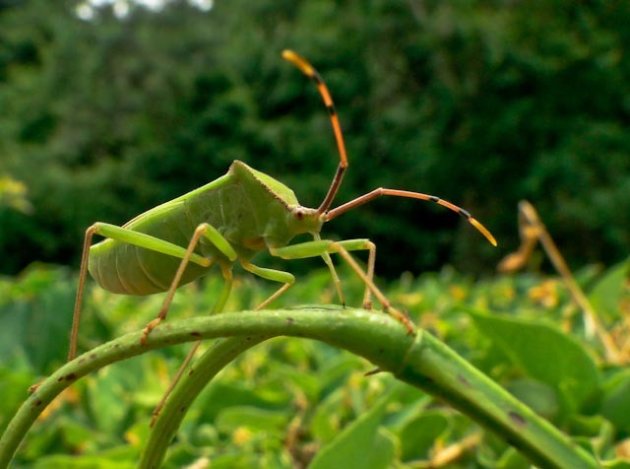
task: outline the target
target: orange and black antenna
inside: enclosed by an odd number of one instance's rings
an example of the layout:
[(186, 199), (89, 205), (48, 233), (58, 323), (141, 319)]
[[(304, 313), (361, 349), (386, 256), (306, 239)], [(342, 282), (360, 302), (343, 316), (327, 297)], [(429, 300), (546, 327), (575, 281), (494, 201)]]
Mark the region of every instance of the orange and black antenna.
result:
[(331, 95), (325, 83), (319, 74), (311, 64), (292, 50), (283, 50), (282, 57), (286, 60), (292, 63), (304, 73), (308, 77), (314, 81), (327, 109), (331, 122), (339, 153), (340, 161), (330, 187), (326, 196), (317, 211), (321, 214), (325, 213), (330, 207), (342, 181), (344, 173), (348, 165), (347, 155), (340, 124)]
[(294, 64), (298, 68), (308, 77), (314, 81), (328, 111), (338, 148), (340, 160), (337, 170), (327, 194), (317, 211), (321, 214), (325, 214), (325, 221), (329, 221), (353, 208), (364, 204), (381, 196), (393, 196), (417, 199), (436, 203), (462, 216), (486, 238), (493, 246), (497, 246), (497, 241), (488, 229), (484, 226), (466, 210), (450, 202), (435, 196), (417, 192), (384, 188), (378, 188), (329, 211), (329, 209), (339, 188), (348, 165), (348, 161), (342, 131), (330, 92), (320, 75), (308, 61), (291, 50), (284, 50), (282, 54), (283, 58)]
[(325, 220), (329, 221), (353, 208), (364, 204), (372, 200), (381, 196), (394, 196), (417, 199), (425, 201), (430, 201), (447, 208), (463, 217), (485, 237), (493, 246), (497, 246), (497, 241), (488, 229), (483, 225), (466, 210), (450, 202), (435, 196), (422, 193), (402, 190), (383, 188), (378, 188), (370, 192), (354, 199), (326, 213)]

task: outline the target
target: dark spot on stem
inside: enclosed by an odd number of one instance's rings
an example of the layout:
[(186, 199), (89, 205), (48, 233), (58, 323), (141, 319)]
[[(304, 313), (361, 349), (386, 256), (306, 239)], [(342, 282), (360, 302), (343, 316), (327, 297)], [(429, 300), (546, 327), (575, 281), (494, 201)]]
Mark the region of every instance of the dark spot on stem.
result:
[(195, 338), (201, 338), (202, 334), (201, 333), (197, 331), (194, 331), (190, 333), (191, 336)]
[(294, 318), (290, 317), (288, 317), (286, 321), (288, 325), (293, 325), (295, 321)]
[(468, 387), (470, 387), (470, 383), (468, 380), (468, 379), (461, 375), (458, 375), (457, 378), (460, 383)]
[(67, 381), (72, 381), (76, 379), (77, 379), (77, 377), (76, 373), (70, 373), (63, 378)]
[(42, 402), (40, 399), (37, 399), (34, 403), (34, 407), (38, 407), (41, 406)]
[(514, 411), (510, 411), (508, 414), (512, 422), (520, 426), (525, 426), (527, 422), (526, 421), (524, 417), (520, 414)]

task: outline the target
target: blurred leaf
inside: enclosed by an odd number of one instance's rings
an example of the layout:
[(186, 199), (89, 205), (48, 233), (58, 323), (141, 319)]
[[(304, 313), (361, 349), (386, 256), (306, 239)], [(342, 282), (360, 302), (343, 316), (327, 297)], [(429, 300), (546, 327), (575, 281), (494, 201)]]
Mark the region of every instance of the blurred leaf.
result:
[(128, 454), (120, 457), (111, 459), (104, 455), (74, 456), (53, 456), (43, 457), (30, 467), (36, 469), (56, 469), (61, 467), (71, 469), (130, 469), (137, 466), (133, 463)]
[(50, 371), (54, 366), (64, 362), (67, 352), (67, 339), (70, 328), (74, 302), (75, 288), (73, 280), (66, 269), (39, 265), (34, 264), (12, 283), (8, 288), (10, 294), (4, 301), (0, 301), (0, 357), (6, 360), (20, 356), (26, 358), (37, 373), (44, 374)]
[(620, 430), (630, 434), (630, 370), (624, 369), (616, 373), (604, 383), (601, 405), (601, 414), (614, 424)]
[(10, 369), (4, 365), (0, 366), (0, 396), (3, 396), (0, 400), (0, 433), (3, 432), (11, 417), (27, 396), (27, 391), (29, 387), (35, 383), (35, 376), (26, 365), (19, 365), (17, 360), (12, 360)]
[(379, 433), (379, 427), (385, 412), (386, 400), (383, 400), (368, 412), (362, 415), (346, 428), (333, 440), (320, 450), (310, 465), (310, 469), (319, 469), (337, 467), (356, 467), (377, 469), (389, 467), (392, 463), (394, 455), (392, 442)]
[(289, 418), (284, 411), (275, 411), (263, 410), (259, 408), (242, 406), (238, 407), (232, 406), (221, 411), (215, 421), (216, 429), (230, 434), (240, 429), (245, 428), (249, 431), (254, 432), (268, 432), (273, 433), (285, 427)]
[(258, 393), (256, 387), (250, 387), (242, 383), (236, 382), (227, 383), (220, 381), (213, 381), (206, 391), (202, 393), (199, 399), (199, 404), (200, 414), (196, 417), (201, 421), (215, 421), (224, 409), (233, 406), (249, 406), (261, 409), (273, 409), (278, 407), (278, 403), (266, 399)]
[(406, 425), (399, 434), (402, 454), (400, 458), (404, 461), (408, 461), (416, 459), (428, 459), (430, 455), (431, 450), (439, 439), (445, 432), (448, 429), (449, 421), (443, 411), (436, 410), (434, 411), (427, 411)]
[(479, 330), (497, 344), (520, 370), (530, 377), (537, 379), (555, 389), (561, 399), (564, 414), (574, 414), (590, 395), (597, 390), (599, 383), (599, 376), (597, 368), (592, 358), (576, 340), (557, 330), (554, 326), (537, 321), (493, 316), (476, 313), (471, 315)]
[(9, 177), (0, 175), (0, 210), (4, 206), (25, 213), (32, 213), (33, 208), (27, 197), (27, 189), (24, 184)]
[(603, 276), (589, 292), (589, 299), (597, 312), (610, 320), (619, 320), (625, 313), (621, 312), (622, 303), (630, 304), (630, 260), (626, 260), (607, 270)]
[(555, 389), (549, 385), (536, 380), (528, 379), (521, 379), (510, 382), (506, 385), (506, 389), (540, 415), (552, 421), (556, 418), (559, 411), (559, 407), (557, 395)]

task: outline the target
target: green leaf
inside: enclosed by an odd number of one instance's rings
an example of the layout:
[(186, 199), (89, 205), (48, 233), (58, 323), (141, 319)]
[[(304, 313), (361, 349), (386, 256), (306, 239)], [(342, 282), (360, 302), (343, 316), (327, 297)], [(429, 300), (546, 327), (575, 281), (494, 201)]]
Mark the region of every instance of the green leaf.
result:
[(221, 412), (226, 408), (230, 406), (250, 406), (264, 409), (277, 408), (279, 403), (270, 401), (263, 397), (251, 386), (241, 383), (225, 383), (217, 381), (210, 384), (200, 397), (200, 412), (197, 417), (201, 422), (214, 421)]
[(215, 422), (217, 429), (230, 434), (240, 428), (245, 427), (255, 432), (266, 431), (271, 432), (279, 430), (287, 426), (288, 416), (284, 411), (270, 411), (248, 406), (243, 406), (239, 407), (233, 407), (227, 408), (219, 413)]
[(604, 386), (601, 408), (601, 414), (614, 424), (618, 429), (627, 433), (630, 432), (630, 370), (626, 369), (618, 373), (605, 383)]
[(85, 456), (81, 457), (73, 456), (55, 456), (45, 457), (39, 460), (31, 467), (34, 469), (55, 469), (59, 468), (74, 469), (131, 469), (136, 467), (134, 460), (123, 461), (111, 460), (97, 455), (95, 456)]
[(596, 311), (610, 319), (619, 319), (621, 312), (621, 305), (623, 300), (630, 300), (630, 284), (628, 284), (628, 278), (630, 271), (630, 260), (626, 260), (609, 269), (603, 277), (596, 284), (590, 292), (589, 299)]
[(559, 409), (558, 397), (554, 389), (550, 386), (537, 380), (529, 379), (518, 379), (506, 385), (506, 389), (540, 415), (552, 421), (557, 416)]
[(448, 428), (449, 422), (443, 411), (436, 410), (426, 412), (406, 425), (400, 433), (402, 460), (407, 461), (415, 459), (427, 459), (430, 451), (436, 441)]
[(342, 431), (340, 435), (318, 453), (312, 462), (310, 469), (326, 469), (336, 467), (359, 467), (369, 469), (387, 468), (391, 465), (394, 456), (393, 445), (389, 444), (379, 432), (379, 426), (385, 412), (386, 399), (373, 407), (368, 413), (363, 415)]
[(611, 461), (603, 462), (602, 466), (607, 469), (630, 469), (630, 462), (621, 460), (615, 460)]
[(492, 340), (500, 347), (517, 367), (528, 376), (547, 384), (558, 392), (565, 411), (570, 414), (575, 412), (598, 387), (599, 377), (597, 368), (592, 358), (576, 340), (564, 334), (552, 326), (539, 321), (500, 317), (483, 314), (473, 313), (472, 317), (479, 330)]

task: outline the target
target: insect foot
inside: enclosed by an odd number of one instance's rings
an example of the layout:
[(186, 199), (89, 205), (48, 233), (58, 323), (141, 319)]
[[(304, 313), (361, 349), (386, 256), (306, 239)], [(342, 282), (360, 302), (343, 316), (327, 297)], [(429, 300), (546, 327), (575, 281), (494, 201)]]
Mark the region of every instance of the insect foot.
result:
[(148, 323), (143, 330), (143, 332), (140, 341), (141, 346), (145, 346), (148, 339), (148, 336), (152, 330), (156, 328), (160, 323), (163, 319), (161, 317), (157, 317)]
[(414, 325), (411, 321), (408, 316), (397, 309), (389, 305), (384, 306), (385, 312), (391, 315), (403, 325), (407, 330), (409, 335), (416, 335), (416, 329)]

